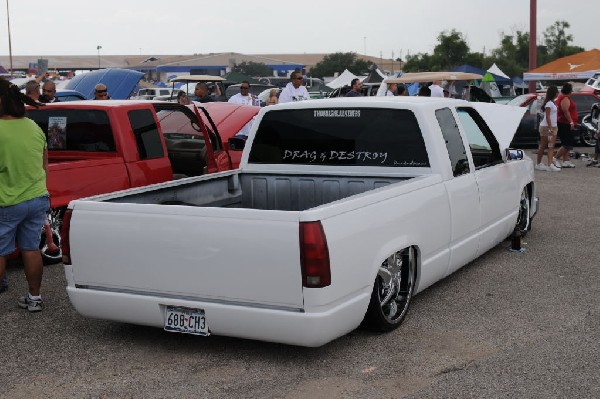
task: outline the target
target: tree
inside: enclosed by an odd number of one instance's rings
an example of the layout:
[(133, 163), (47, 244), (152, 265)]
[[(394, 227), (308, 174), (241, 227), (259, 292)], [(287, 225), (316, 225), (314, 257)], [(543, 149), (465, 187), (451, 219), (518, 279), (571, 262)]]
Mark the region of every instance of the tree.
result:
[(310, 70), (310, 75), (313, 77), (322, 78), (326, 76), (333, 76), (337, 73), (340, 73), (347, 69), (356, 75), (368, 74), (370, 66), (374, 63), (359, 58), (355, 52), (345, 52), (347, 53), (338, 52), (336, 53), (328, 54)]
[(570, 28), (570, 24), (566, 21), (557, 21), (545, 30), (544, 35), (545, 44), (549, 55), (554, 59), (560, 58), (580, 52), (585, 50), (581, 47), (577, 46), (571, 46), (570, 44), (573, 40), (573, 35), (565, 33), (567, 29)]
[(263, 63), (259, 63), (251, 61), (247, 62), (245, 61), (241, 63), (233, 66), (233, 71), (239, 72), (245, 75), (250, 76), (271, 76), (273, 73), (272, 69)]
[(500, 47), (491, 51), (491, 56), (486, 61), (486, 66), (496, 63), (508, 76), (515, 76), (520, 75), (529, 68), (529, 32), (516, 31), (514, 35), (502, 34)]
[(470, 50), (462, 34), (453, 29), (450, 32), (444, 31), (439, 34), (437, 38), (438, 42), (434, 49), (432, 62), (433, 60), (432, 71), (441, 70), (446, 70), (459, 65), (463, 64), (466, 57)]
[(404, 63), (403, 70), (405, 72), (412, 72), (431, 71), (432, 60), (432, 56), (428, 54), (424, 53), (419, 53), (412, 55), (407, 55), (405, 65)]

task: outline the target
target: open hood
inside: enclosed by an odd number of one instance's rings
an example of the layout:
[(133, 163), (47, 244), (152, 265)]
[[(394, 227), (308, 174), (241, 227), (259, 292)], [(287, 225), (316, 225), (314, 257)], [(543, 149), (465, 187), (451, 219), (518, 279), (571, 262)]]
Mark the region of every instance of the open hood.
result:
[(83, 94), (86, 99), (94, 98), (94, 89), (97, 83), (101, 83), (106, 85), (111, 99), (118, 100), (129, 99), (137, 84), (144, 74), (133, 70), (114, 68), (109, 69), (102, 69), (82, 74), (76, 76), (67, 83), (64, 88), (70, 90), (75, 90)]
[(517, 131), (522, 118), (526, 111), (526, 107), (516, 107), (491, 103), (473, 102), (469, 104), (478, 111), (494, 134), (502, 151), (509, 148), (514, 136)]

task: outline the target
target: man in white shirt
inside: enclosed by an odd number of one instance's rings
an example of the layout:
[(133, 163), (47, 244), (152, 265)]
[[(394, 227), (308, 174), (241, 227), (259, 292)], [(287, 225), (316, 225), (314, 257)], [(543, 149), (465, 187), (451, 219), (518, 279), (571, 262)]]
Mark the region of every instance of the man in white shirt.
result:
[(388, 85), (388, 90), (387, 90), (385, 95), (388, 96), (396, 96), (397, 94), (398, 88), (396, 83), (392, 83)]
[(279, 103), (284, 103), (288, 102), (309, 100), (310, 96), (306, 88), (307, 87), (302, 86), (302, 82), (303, 78), (301, 72), (296, 71), (291, 74), (291, 80), (282, 91), (279, 98)]
[(231, 97), (228, 101), (230, 103), (237, 104), (250, 105), (254, 105), (254, 100), (252, 96), (249, 91), (250, 85), (248, 81), (242, 81), (240, 87), (240, 92)]
[(431, 97), (444, 97), (444, 92), (442, 87), (441, 86), (441, 81), (439, 80), (435, 80), (437, 81), (433, 81), (432, 85), (428, 86), (431, 91)]

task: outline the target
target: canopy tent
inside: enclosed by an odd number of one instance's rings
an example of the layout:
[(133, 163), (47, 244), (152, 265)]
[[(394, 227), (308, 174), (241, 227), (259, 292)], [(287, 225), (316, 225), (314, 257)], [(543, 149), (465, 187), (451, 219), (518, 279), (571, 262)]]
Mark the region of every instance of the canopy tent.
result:
[(376, 65), (372, 65), (369, 75), (361, 82), (363, 83), (381, 83), (386, 77)]
[(335, 79), (327, 84), (330, 88), (335, 89), (350, 85), (351, 81), (356, 78), (358, 77), (349, 71), (350, 70), (345, 69), (343, 73), (341, 74)]
[(425, 82), (431, 82), (437, 80), (455, 81), (460, 80), (477, 80), (482, 78), (483, 74), (456, 72), (448, 72), (441, 71), (437, 72), (425, 72), (405, 73), (399, 77), (388, 77), (384, 79), (384, 83), (402, 83)]
[(486, 92), (490, 97), (500, 97), (501, 95), (500, 91), (497, 85), (491, 72), (488, 71), (483, 77), (481, 81), (480, 88)]
[(591, 78), (596, 72), (600, 72), (600, 50), (596, 49), (582, 52), (555, 60), (549, 63), (524, 73), (524, 81), (539, 80), (579, 80)]
[(487, 71), (495, 75), (508, 79), (510, 79), (496, 64), (495, 62)]
[[(490, 72), (496, 83), (500, 85), (513, 85), (512, 79), (508, 77), (497, 67), (495, 63), (487, 71), (465, 64), (455, 68), (451, 69), (451, 71), (459, 72), (472, 73), (479, 74), (483, 76), (488, 72)], [(497, 74), (492, 70), (494, 66), (503, 74), (501, 75)]]

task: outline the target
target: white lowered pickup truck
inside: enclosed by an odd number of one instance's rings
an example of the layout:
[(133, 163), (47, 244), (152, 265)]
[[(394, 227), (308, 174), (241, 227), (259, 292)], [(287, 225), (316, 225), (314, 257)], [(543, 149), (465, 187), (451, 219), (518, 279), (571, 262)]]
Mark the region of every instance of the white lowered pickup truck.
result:
[(511, 235), (526, 233), (538, 206), (532, 161), (519, 150), (506, 149), (522, 117), (522, 108), (438, 98), (373, 97), (306, 101), (262, 108), (246, 142), (240, 169), (107, 194), (71, 202), (65, 215), (63, 234), (64, 264), (70, 300), (78, 312), (89, 317), (160, 327), (170, 331), (202, 335), (215, 334), (307, 346), (320, 346), (363, 325), (383, 332), (396, 328), (406, 316), (412, 296), (463, 266)]

